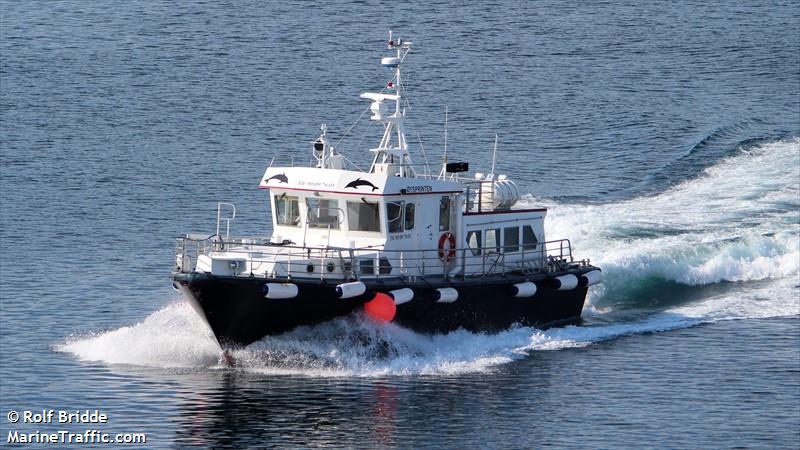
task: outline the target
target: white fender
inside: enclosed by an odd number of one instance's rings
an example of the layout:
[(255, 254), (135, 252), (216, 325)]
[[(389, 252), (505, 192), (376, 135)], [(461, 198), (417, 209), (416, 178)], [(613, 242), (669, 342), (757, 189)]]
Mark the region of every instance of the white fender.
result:
[(392, 290), (387, 294), (392, 297), (394, 301), (395, 305), (400, 305), (406, 303), (410, 301), (414, 298), (414, 291), (409, 288), (400, 288), (402, 289)]
[(296, 297), (298, 294), (298, 286), (292, 283), (267, 283), (263, 289), (265, 297), (269, 299), (287, 299)]
[(589, 286), (600, 283), (602, 280), (602, 272), (599, 270), (593, 270), (583, 274), (579, 278), (579, 286)]
[(364, 283), (359, 281), (344, 283), (336, 286), (336, 292), (338, 297), (344, 299), (355, 297), (364, 294), (366, 291), (366, 287)]
[(566, 274), (561, 276), (555, 277), (552, 281), (554, 287), (559, 290), (570, 290), (576, 288), (578, 285), (578, 278), (574, 275), (570, 274)]
[(525, 298), (532, 297), (537, 292), (537, 287), (535, 283), (528, 281), (527, 282), (519, 283), (512, 285), (512, 291), (514, 296), (520, 298)]
[(447, 287), (449, 288), (437, 288), (434, 292), (434, 296), (436, 303), (451, 303), (455, 302), (458, 298), (458, 292), (456, 289)]

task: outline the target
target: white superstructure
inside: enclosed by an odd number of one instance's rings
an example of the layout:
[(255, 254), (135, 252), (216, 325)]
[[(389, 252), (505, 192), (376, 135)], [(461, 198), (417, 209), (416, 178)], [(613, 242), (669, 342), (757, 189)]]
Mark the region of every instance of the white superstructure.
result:
[[(348, 280), (373, 277), (477, 276), (508, 271), (547, 270), (553, 259), (572, 260), (568, 241), (545, 242), (543, 222), (546, 213), (545, 209), (512, 210), (519, 197), (517, 186), (504, 175), (476, 174), (471, 177), (458, 176), (469, 168), (466, 163), (444, 163), (440, 175), (418, 174), (409, 152), (404, 123), (402, 68), (413, 43), (392, 38), (391, 32), (387, 47), (395, 53), (380, 60), (395, 73), (383, 91), (362, 93), (360, 97), (370, 101), (371, 119), (383, 124), (383, 134), (377, 147), (368, 150), (375, 154), (368, 171), (346, 169), (346, 158), (330, 145), (326, 126), (322, 124), (322, 133), (312, 144), (313, 165), (309, 167), (270, 166), (261, 179), (259, 188), (269, 191), (274, 234), (267, 240), (252, 238), (233, 238), (227, 233), (209, 242), (198, 241), (196, 251), (184, 248), (178, 255), (178, 267), (182, 272), (197, 271), (220, 275), (280, 278), (326, 278)], [(192, 245), (184, 238), (182, 246)]]

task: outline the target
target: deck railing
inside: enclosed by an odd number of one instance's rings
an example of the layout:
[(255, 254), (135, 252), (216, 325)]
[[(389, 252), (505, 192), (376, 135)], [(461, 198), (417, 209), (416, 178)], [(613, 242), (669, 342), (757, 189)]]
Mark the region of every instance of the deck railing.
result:
[(571, 243), (566, 239), (517, 246), (513, 249), (498, 247), (469, 247), (457, 248), (450, 258), (446, 252), (442, 254), (438, 248), (421, 250), (387, 250), (381, 247), (344, 248), (299, 246), (292, 243), (271, 244), (267, 238), (253, 238), (188, 235), (176, 241), (176, 271), (187, 273), (194, 271), (200, 255), (216, 255), (244, 261), (247, 269), (235, 274), (242, 276), (335, 279), (387, 278), (408, 277), (462, 277), (478, 275), (504, 274), (510, 272), (541, 272), (556, 271), (573, 262)]

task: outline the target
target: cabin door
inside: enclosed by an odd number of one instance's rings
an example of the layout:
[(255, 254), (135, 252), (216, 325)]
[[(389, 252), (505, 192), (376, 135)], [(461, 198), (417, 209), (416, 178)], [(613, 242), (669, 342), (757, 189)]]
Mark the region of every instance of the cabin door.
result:
[(398, 268), (400, 274), (405, 275), (418, 273), (408, 270), (421, 264), (420, 252), (419, 219), (417, 209), (418, 203), (414, 198), (404, 200), (390, 201), (386, 203), (386, 213), (388, 238), (391, 247), (396, 252), (387, 253), (392, 267)]

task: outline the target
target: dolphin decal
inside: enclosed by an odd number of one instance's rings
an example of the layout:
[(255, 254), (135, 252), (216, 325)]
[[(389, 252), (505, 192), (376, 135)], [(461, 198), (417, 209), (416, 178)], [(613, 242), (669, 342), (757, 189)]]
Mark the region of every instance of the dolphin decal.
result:
[(264, 180), (265, 185), (266, 184), (271, 180), (275, 179), (282, 183), (288, 183), (288, 179), (284, 172), (283, 174), (277, 174)]
[(345, 188), (351, 188), (356, 189), (361, 186), (366, 186), (371, 187), (373, 192), (379, 188), (370, 182), (366, 180), (363, 180), (359, 178), (355, 179), (357, 180), (352, 181), (345, 186)]

